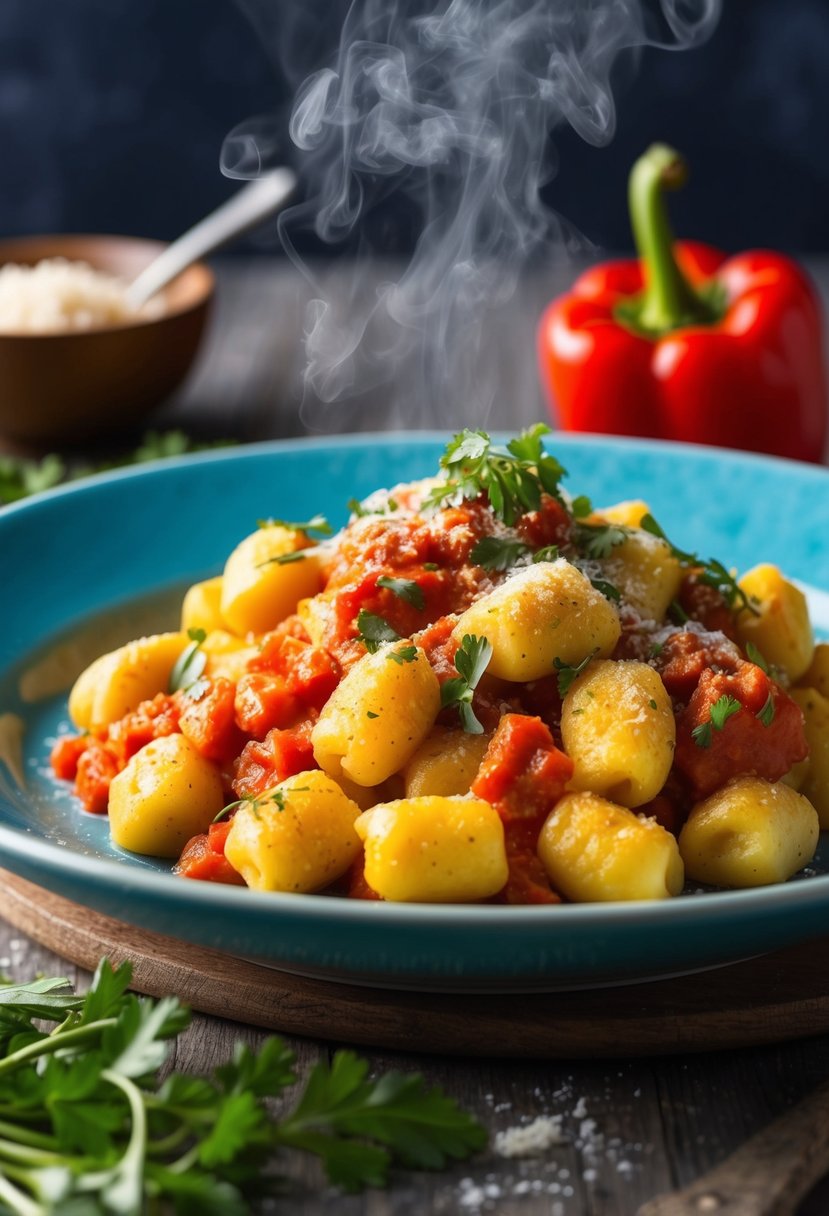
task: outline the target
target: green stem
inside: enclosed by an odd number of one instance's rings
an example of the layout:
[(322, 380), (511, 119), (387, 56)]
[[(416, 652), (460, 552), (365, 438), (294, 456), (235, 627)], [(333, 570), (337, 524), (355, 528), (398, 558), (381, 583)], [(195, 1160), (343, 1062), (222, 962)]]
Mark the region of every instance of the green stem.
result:
[(0, 1173), (0, 1202), (4, 1205), (16, 1216), (45, 1216), (45, 1210), (40, 1204), (32, 1200)]
[(99, 1020), (56, 1035), (52, 1035), (22, 1048), (0, 1060), (0, 1076), (13, 1071), (27, 1063), (44, 1055), (55, 1054), (66, 1049), (85, 1043), (87, 1039), (99, 1036), (101, 1031), (116, 1024), (116, 1018), (109, 1018)]
[(56, 1165), (63, 1165), (66, 1161), (66, 1157), (52, 1150), (46, 1150), (4, 1139), (0, 1139), (0, 1158), (35, 1167), (46, 1167)]
[(678, 266), (673, 249), (673, 237), (666, 208), (665, 191), (681, 188), (687, 179), (687, 164), (674, 149), (662, 144), (653, 144), (634, 164), (629, 181), (629, 207), (634, 238), (643, 266), (645, 288), (636, 305), (636, 322), (639, 328), (655, 336), (689, 324), (709, 324), (716, 320), (718, 315), (709, 302), (693, 289)]
[(0, 1138), (5, 1138), (33, 1148), (49, 1151), (56, 1151), (58, 1146), (54, 1137), (23, 1127), (16, 1123), (10, 1123), (0, 1120)]
[(105, 1201), (124, 1216), (141, 1216), (144, 1192), (143, 1179), (147, 1140), (147, 1119), (142, 1093), (131, 1080), (110, 1069), (103, 1069), (100, 1077), (119, 1089), (126, 1097), (130, 1108), (131, 1120), (131, 1134), (126, 1150), (105, 1189)]

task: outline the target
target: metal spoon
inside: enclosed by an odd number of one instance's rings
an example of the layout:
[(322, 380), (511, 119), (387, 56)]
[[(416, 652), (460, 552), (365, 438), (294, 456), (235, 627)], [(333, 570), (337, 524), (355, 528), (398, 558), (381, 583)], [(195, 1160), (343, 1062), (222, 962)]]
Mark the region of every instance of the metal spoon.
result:
[(190, 265), (262, 222), (281, 208), (291, 195), (296, 185), (296, 176), (289, 168), (280, 167), (247, 184), (227, 201), (172, 243), (138, 275), (127, 290), (128, 304), (137, 310)]

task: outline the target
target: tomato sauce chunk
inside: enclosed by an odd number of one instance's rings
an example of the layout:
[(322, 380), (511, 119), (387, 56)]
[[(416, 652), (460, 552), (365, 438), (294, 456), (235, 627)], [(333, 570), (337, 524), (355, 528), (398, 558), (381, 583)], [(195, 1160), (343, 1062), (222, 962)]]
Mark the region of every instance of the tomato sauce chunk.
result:
[(207, 759), (220, 764), (228, 761), (238, 754), (245, 740), (235, 721), (235, 685), (223, 676), (208, 682), (208, 687), (198, 699), (185, 695), (179, 725), (181, 732), (201, 755)]
[[(755, 664), (740, 661), (734, 674), (707, 670), (703, 672), (688, 705), (678, 719), (675, 764), (696, 798), (704, 798), (724, 785), (733, 776), (751, 773), (774, 783), (808, 754), (802, 713), (796, 703)], [(718, 729), (716, 725), (719, 710), (726, 706), (725, 696), (739, 704)]]
[(178, 732), (181, 707), (181, 694), (171, 695), (160, 693), (151, 699), (141, 702), (135, 710), (108, 726), (108, 742), (120, 768), (124, 767), (132, 756), (152, 740)]
[(245, 885), (242, 876), (230, 865), (224, 854), (225, 843), (232, 821), (230, 819), (211, 825), (207, 833), (195, 836), (187, 842), (173, 871), (176, 875), (197, 880), (217, 882), (232, 885)]
[(56, 741), (50, 752), (50, 764), (57, 778), (64, 780), (75, 780), (80, 757), (86, 751), (90, 744), (89, 735), (71, 736), (66, 735)]
[(270, 729), (276, 728), (285, 729), (292, 725), (299, 713), (299, 706), (296, 698), (291, 692), (285, 679), (280, 675), (262, 672), (253, 672), (242, 676), (236, 688), (234, 703), (235, 720), (238, 726), (244, 733), (257, 739), (263, 739)]
[(94, 739), (79, 758), (75, 782), (75, 792), (87, 811), (97, 814), (106, 814), (108, 807), (108, 796), (110, 783), (119, 771), (119, 763), (109, 746)]
[(573, 770), (573, 763), (556, 745), (548, 727), (538, 717), (509, 713), (502, 716), (472, 786), (473, 794), (491, 803), (505, 819), (543, 819), (562, 795)]
[(494, 734), (472, 786), (473, 794), (491, 803), (498, 811), (504, 824), (509, 876), (506, 886), (497, 898), (500, 903), (558, 903), (561, 899), (552, 889), (536, 852), (538, 835), (545, 818), (562, 794), (573, 770), (573, 763), (556, 745), (548, 727), (537, 717), (508, 713), (503, 716)]
[(287, 730), (272, 729), (262, 741), (251, 741), (244, 747), (238, 761), (232, 787), (238, 798), (258, 795), (290, 776), (317, 768), (310, 737), (314, 722), (309, 719)]

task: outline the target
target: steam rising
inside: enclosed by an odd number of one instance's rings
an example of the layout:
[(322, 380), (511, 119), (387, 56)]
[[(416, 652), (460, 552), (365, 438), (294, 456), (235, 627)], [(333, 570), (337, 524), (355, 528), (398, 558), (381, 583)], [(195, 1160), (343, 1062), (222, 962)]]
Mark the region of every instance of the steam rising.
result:
[[(359, 234), (352, 292), (335, 303), (321, 296), (310, 304), (306, 321), (306, 413), (314, 400), (332, 405), (370, 386), (388, 382), (390, 394), (410, 393), (418, 406), (411, 423), (446, 423), (458, 395), (473, 403), (475, 416), (484, 424), (491, 401), (493, 377), (481, 335), (481, 316), (511, 298), (520, 272), (533, 257), (568, 253), (582, 243), (576, 231), (542, 204), (539, 191), (558, 169), (549, 133), (566, 122), (588, 143), (601, 146), (612, 138), (617, 122), (610, 75), (619, 56), (649, 45), (681, 50), (707, 38), (718, 17), (718, 0), (508, 0), (355, 0), (346, 17), (334, 61), (306, 78), (297, 94), (289, 127), (308, 201), (282, 216), (281, 235), (290, 255), (301, 265), (292, 234), (309, 224), (323, 241), (335, 244)], [(412, 260), (400, 277), (377, 288), (377, 272), (362, 274), (373, 251), (360, 228), (365, 218), (390, 191), (405, 193), (422, 220)], [(236, 176), (249, 176), (268, 155), (268, 130), (258, 119), (228, 140), (224, 165)], [(260, 22), (271, 13), (257, 9)]]

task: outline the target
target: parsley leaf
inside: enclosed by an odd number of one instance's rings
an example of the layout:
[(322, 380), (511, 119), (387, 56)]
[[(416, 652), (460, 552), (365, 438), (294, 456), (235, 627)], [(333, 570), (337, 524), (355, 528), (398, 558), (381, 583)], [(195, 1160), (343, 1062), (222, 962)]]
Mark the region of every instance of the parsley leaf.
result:
[(267, 565), (272, 564), (283, 565), (305, 560), (310, 552), (306, 549), (297, 549), (268, 558), (257, 564), (257, 568), (261, 568)]
[(557, 657), (552, 662), (559, 674), (557, 680), (559, 695), (563, 698), (569, 690), (574, 681), (587, 667), (598, 652), (597, 646), (576, 665), (570, 665), (565, 663)]
[(536, 551), (533, 556), (533, 563), (548, 562), (553, 562), (557, 560), (559, 556), (559, 547), (556, 545), (550, 545)]
[(425, 600), (422, 588), (415, 580), (385, 576), (380, 576), (377, 580), (377, 586), (387, 589), (399, 598), (410, 604), (420, 611), (424, 608)]
[(464, 635), (454, 660), (459, 676), (445, 681), (441, 687), (441, 707), (457, 707), (463, 730), (471, 734), (483, 734), (483, 727), (472, 708), (472, 704), (474, 692), (491, 659), (493, 653), (491, 644), (487, 638), (473, 635)]
[(762, 708), (756, 715), (764, 727), (770, 727), (775, 717), (775, 705), (772, 691), (770, 690), (766, 702)]
[(470, 559), (473, 563), (485, 569), (503, 571), (514, 565), (518, 559), (530, 552), (530, 547), (523, 542), (513, 539), (501, 538), (493, 536), (485, 536), (480, 539), (471, 550)]
[(0, 457), (0, 504), (8, 504), (58, 485), (66, 476), (66, 469), (62, 460), (55, 454), (49, 454), (39, 461), (30, 460), (4, 455)]
[(769, 665), (760, 651), (753, 642), (749, 640), (746, 644), (745, 648), (745, 652), (748, 659), (762, 670), (766, 676), (770, 674)]
[[(277, 1133), (279, 1142), (305, 1148), (321, 1157), (330, 1176), (349, 1191), (368, 1185), (383, 1185), (392, 1159), (410, 1167), (432, 1169), (444, 1167), (451, 1159), (462, 1159), (485, 1144), (483, 1130), (438, 1089), (427, 1089), (421, 1076), (390, 1072), (375, 1082), (368, 1080), (368, 1064), (350, 1051), (337, 1051), (330, 1065), (320, 1061), (311, 1073), (303, 1096), (296, 1108), (281, 1124)], [(343, 1137), (368, 1139), (379, 1146), (361, 1156), (343, 1152)]]
[(381, 617), (365, 609), (361, 609), (357, 618), (358, 637), (364, 644), (368, 653), (375, 653), (382, 644), (393, 642), (400, 640), (400, 635)]
[(347, 507), (351, 514), (356, 518), (363, 518), (368, 516), (389, 514), (398, 510), (398, 503), (392, 498), (388, 498), (384, 504), (370, 509), (354, 497), (347, 501)]
[(614, 602), (621, 602), (621, 594), (619, 590), (615, 585), (608, 581), (603, 579), (591, 579), (591, 585), (605, 597)]
[(607, 558), (610, 554), (613, 548), (625, 542), (630, 534), (627, 528), (612, 524), (602, 525), (595, 525), (579, 524), (575, 530), (574, 542), (586, 557), (596, 560)]
[(298, 522), (272, 518), (261, 519), (257, 521), (258, 528), (262, 529), (273, 526), (283, 527), (290, 530), (307, 532), (314, 531), (326, 536), (330, 536), (333, 530), (331, 525), (324, 515), (318, 514), (308, 520)]
[(275, 789), (266, 794), (252, 795), (246, 795), (241, 798), (227, 804), (217, 813), (212, 822), (215, 823), (219, 822), (231, 812), (245, 805), (250, 806), (255, 817), (259, 818), (258, 811), (268, 805), (274, 805), (279, 813), (285, 809), (286, 803), (284, 791)]
[(741, 702), (728, 694), (722, 694), (711, 706), (709, 712), (709, 721), (700, 724), (692, 730), (691, 734), (694, 741), (700, 748), (707, 748), (711, 746), (712, 738), (712, 729), (722, 731), (729, 718), (740, 711), (743, 707)]
[(540, 423), (508, 442), (506, 449), (492, 445), (489, 435), (484, 431), (465, 430), (455, 435), (440, 460), (440, 465), (447, 475), (445, 480), (433, 488), (424, 501), (424, 508), (437, 508), (444, 505), (457, 505), (466, 499), (487, 498), (494, 513), (508, 525), (512, 525), (524, 513), (538, 509), (544, 492), (561, 501), (560, 481), (566, 472), (558, 461), (543, 450), (542, 436), (550, 432), (550, 428)]
[(582, 495), (572, 500), (571, 509), (574, 518), (579, 519), (584, 518), (592, 513), (592, 503), (589, 497)]
[(412, 644), (400, 648), (390, 651), (387, 657), (399, 665), (417, 660), (417, 647)]
[(50, 453), (38, 461), (7, 455), (0, 456), (0, 505), (8, 504), (49, 489), (65, 481), (76, 480), (101, 472), (154, 460), (177, 456), (187, 453), (234, 445), (234, 441), (228, 440), (197, 444), (179, 429), (166, 432), (147, 431), (143, 437), (141, 444), (132, 452), (88, 466), (75, 466), (69, 469), (58, 454)]
[(201, 648), (207, 637), (206, 630), (192, 628), (187, 631), (191, 640), (188, 646), (184, 649), (171, 670), (168, 687), (168, 692), (173, 693), (180, 690), (188, 691), (203, 674), (207, 661), (207, 656)]
[(639, 527), (664, 541), (669, 547), (673, 556), (685, 567), (699, 567), (697, 578), (699, 582), (718, 590), (732, 610), (747, 610), (759, 616), (757, 608), (753, 605), (732, 574), (718, 561), (712, 558), (705, 562), (697, 554), (685, 552), (674, 545), (652, 515), (648, 513), (642, 517)]

